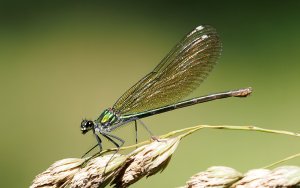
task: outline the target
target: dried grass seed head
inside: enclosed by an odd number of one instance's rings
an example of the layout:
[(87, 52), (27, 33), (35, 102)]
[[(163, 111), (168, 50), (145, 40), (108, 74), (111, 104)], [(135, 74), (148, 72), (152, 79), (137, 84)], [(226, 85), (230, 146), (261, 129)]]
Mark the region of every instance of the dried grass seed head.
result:
[(154, 140), (155, 141), (147, 145), (141, 147), (132, 152), (129, 156), (124, 165), (120, 170), (117, 175), (114, 179), (112, 183), (115, 187), (127, 187), (145, 176), (147, 177), (152, 175), (162, 170), (166, 167), (170, 160), (172, 155), (176, 149), (180, 141), (180, 137), (174, 137), (176, 138)]
[(30, 188), (48, 187), (57, 188), (63, 188), (67, 186), (70, 182), (75, 174), (79, 171), (81, 166), (85, 159), (71, 158), (67, 158), (69, 159), (64, 159), (56, 162), (50, 166), (47, 170), (36, 176)]

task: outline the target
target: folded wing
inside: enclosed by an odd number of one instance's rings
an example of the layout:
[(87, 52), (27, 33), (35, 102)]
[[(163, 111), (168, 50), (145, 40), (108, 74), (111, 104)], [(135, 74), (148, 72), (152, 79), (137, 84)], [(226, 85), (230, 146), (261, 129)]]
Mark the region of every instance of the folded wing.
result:
[(161, 107), (167, 105), (175, 103), (181, 100), (189, 94), (202, 83), (202, 82), (213, 68), (219, 58), (221, 51), (221, 43), (218, 35), (215, 29), (207, 24), (196, 28), (182, 39), (156, 67), (155, 69), (143, 78), (123, 94), (113, 106), (116, 110), (125, 115), (132, 114)]

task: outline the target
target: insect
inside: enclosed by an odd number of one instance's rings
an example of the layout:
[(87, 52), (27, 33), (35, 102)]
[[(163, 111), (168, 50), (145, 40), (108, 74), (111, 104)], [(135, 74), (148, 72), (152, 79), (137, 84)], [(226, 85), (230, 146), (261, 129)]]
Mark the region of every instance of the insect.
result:
[[(216, 31), (212, 26), (206, 25), (202, 25), (197, 27), (183, 38), (168, 54), (155, 68), (155, 69), (140, 80), (122, 95), (111, 108), (104, 110), (96, 120), (83, 120), (81, 123), (81, 130), (84, 135), (91, 129), (97, 141), (97, 145), (88, 151), (85, 155), (98, 146), (102, 152), (102, 142), (100, 136), (107, 138), (111, 142), (119, 149), (124, 144), (124, 140), (110, 133), (117, 128), (130, 122), (135, 122), (135, 131), (137, 132), (137, 121), (143, 118), (200, 103), (230, 97), (243, 97), (247, 96), (252, 92), (251, 88), (234, 90), (212, 94), (187, 100), (181, 100), (199, 86), (212, 70), (220, 55), (221, 51), (221, 44), (220, 39)], [(137, 134), (136, 135), (136, 143), (137, 141)]]

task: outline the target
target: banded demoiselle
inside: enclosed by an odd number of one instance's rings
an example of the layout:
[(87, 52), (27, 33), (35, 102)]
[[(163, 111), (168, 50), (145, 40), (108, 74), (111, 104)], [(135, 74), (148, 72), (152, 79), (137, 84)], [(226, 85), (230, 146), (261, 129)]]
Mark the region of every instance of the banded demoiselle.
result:
[(125, 92), (116, 102), (112, 108), (105, 109), (96, 120), (83, 120), (81, 123), (81, 130), (84, 135), (91, 129), (97, 141), (97, 145), (87, 152), (86, 154), (99, 145), (101, 151), (102, 147), (100, 135), (106, 138), (118, 148), (124, 144), (124, 140), (110, 133), (117, 128), (130, 122), (134, 122), (137, 134), (137, 121), (143, 118), (192, 105), (209, 101), (230, 97), (243, 97), (247, 96), (252, 92), (251, 88), (240, 89), (227, 91), (194, 98), (186, 100), (182, 100), (202, 83), (211, 71), (216, 63), (220, 55), (222, 46), (218, 35), (216, 31), (212, 26), (206, 25), (202, 25), (197, 27), (185, 36), (167, 55), (155, 68), (155, 69), (140, 80)]

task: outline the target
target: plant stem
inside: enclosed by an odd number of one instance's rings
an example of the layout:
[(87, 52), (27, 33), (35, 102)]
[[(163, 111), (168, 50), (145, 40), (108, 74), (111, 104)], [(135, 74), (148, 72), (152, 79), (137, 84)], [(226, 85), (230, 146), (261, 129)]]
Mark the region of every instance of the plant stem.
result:
[[(300, 137), (300, 134), (292, 132), (280, 130), (266, 129), (258, 127), (252, 126), (236, 126), (222, 125), (218, 126), (205, 125), (201, 125), (193, 127), (192, 127), (185, 129), (183, 129), (176, 132), (188, 131), (188, 132), (182, 135), (179, 135), (183, 138), (196, 131), (204, 128), (217, 129), (235, 130), (253, 131), (260, 132), (270, 133), (287, 135), (292, 136)], [(167, 135), (170, 134), (169, 132)]]
[(295, 158), (300, 157), (300, 153), (299, 153), (292, 155), (283, 159), (273, 163), (262, 168), (269, 168), (279, 164), (287, 161)]
[[(181, 139), (201, 129), (207, 128), (212, 129), (218, 129), (233, 130), (248, 131), (252, 131), (269, 133), (280, 134), (298, 137), (300, 137), (300, 134), (288, 131), (280, 130), (266, 129), (254, 126), (241, 126), (221, 125), (213, 126), (211, 125), (197, 125), (199, 126), (195, 126), (182, 129), (173, 131), (159, 137), (160, 138), (168, 138), (178, 134), (181, 133), (185, 132), (184, 134), (180, 135), (180, 139)], [(124, 150), (129, 149), (143, 145), (147, 144), (151, 142), (151, 140), (147, 140), (147, 141), (142, 142), (133, 145), (120, 148), (120, 150)], [(112, 149), (108, 149), (101, 152), (100, 155), (113, 151), (115, 151), (118, 149), (116, 148), (110, 148)]]

